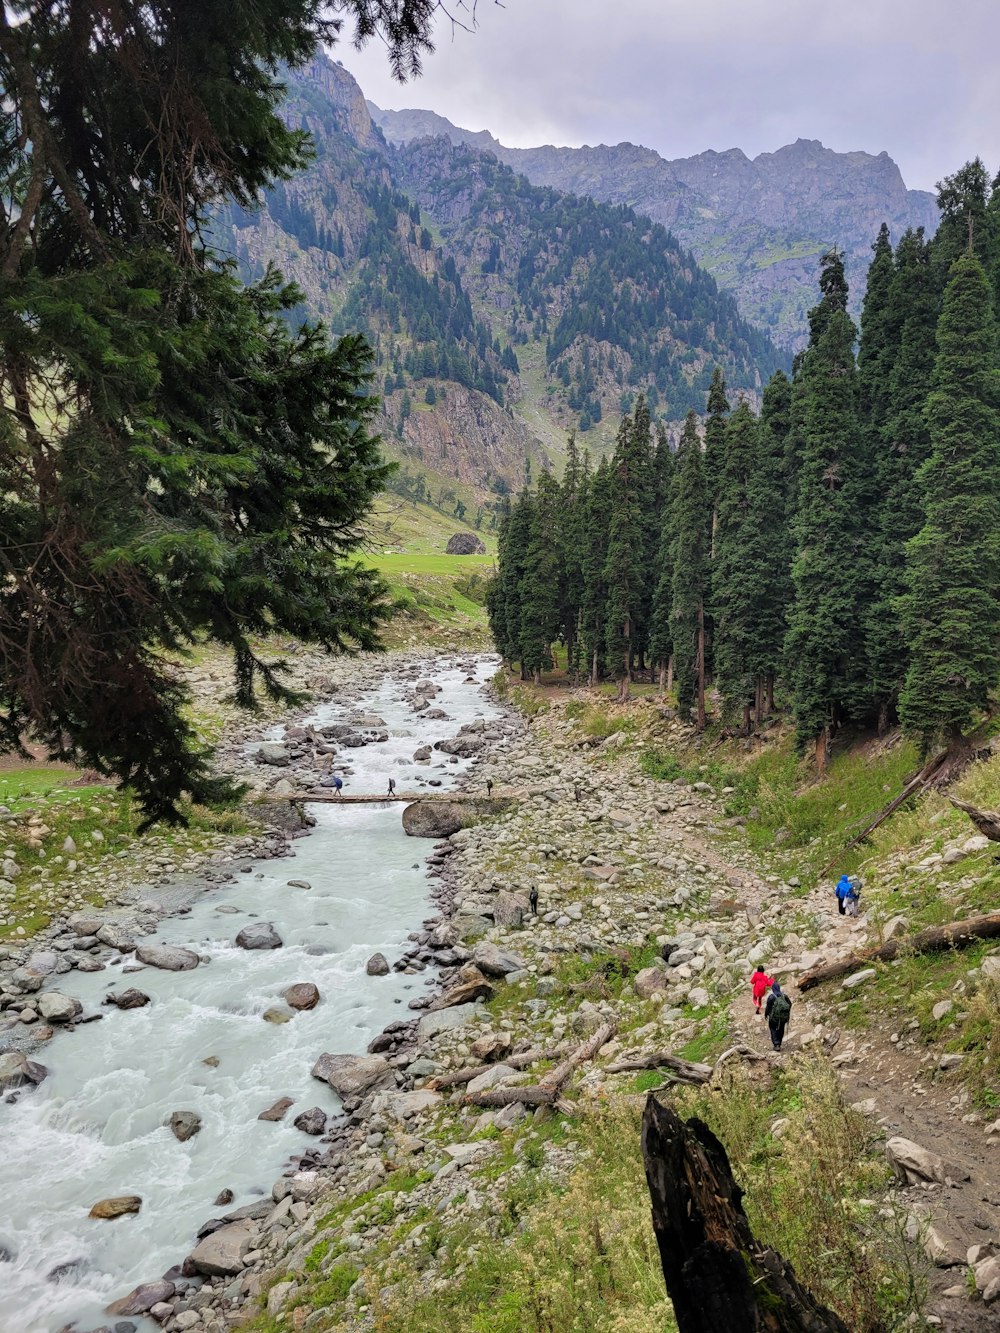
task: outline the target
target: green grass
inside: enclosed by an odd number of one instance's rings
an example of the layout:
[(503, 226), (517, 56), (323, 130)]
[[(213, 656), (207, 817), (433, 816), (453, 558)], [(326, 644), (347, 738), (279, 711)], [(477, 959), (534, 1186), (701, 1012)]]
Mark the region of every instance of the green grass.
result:
[(493, 567), (493, 557), (489, 555), (472, 555), (468, 556), (408, 552), (389, 554), (368, 553), (362, 557), (364, 562), (379, 569), (387, 579), (404, 574), (456, 577), (466, 575), (475, 569), (488, 570)]
[(108, 790), (103, 786), (70, 786), (80, 776), (78, 771), (59, 767), (40, 765), (26, 765), (22, 767), (0, 769), (0, 803), (16, 812), (21, 807), (35, 803), (41, 798), (50, 801), (67, 801), (79, 799), (92, 793)]

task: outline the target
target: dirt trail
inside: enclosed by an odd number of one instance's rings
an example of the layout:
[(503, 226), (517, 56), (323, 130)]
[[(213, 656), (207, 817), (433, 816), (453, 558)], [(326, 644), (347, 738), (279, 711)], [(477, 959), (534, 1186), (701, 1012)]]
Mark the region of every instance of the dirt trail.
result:
[[(897, 1197), (908, 1208), (925, 1215), (953, 1257), (963, 1263), (933, 1269), (927, 1311), (947, 1333), (998, 1333), (1000, 1312), (968, 1299), (964, 1258), (969, 1247), (1000, 1240), (1000, 1133), (986, 1136), (986, 1118), (962, 1119), (973, 1110), (954, 1075), (937, 1069), (938, 1051), (924, 1047), (900, 1049), (890, 1029), (875, 1023), (865, 1031), (839, 1033), (832, 1007), (844, 997), (836, 981), (802, 998), (794, 987), (795, 968), (780, 967), (781, 958), (775, 959), (793, 1002), (793, 1013), (782, 1054), (773, 1054), (765, 1021), (756, 1015), (748, 989), (731, 1005), (730, 1022), (735, 1037), (767, 1058), (780, 1061), (806, 1045), (829, 1056), (836, 1070), (848, 1103), (864, 1103), (864, 1111), (883, 1129), (887, 1138), (899, 1134), (938, 1155), (970, 1179), (947, 1186), (933, 1184), (898, 1189)], [(694, 828), (676, 823), (672, 831), (687, 844), (687, 851), (726, 879), (745, 908), (751, 933), (755, 933), (763, 910), (781, 890), (745, 864), (736, 864)], [(845, 955), (866, 942), (865, 923), (838, 915), (829, 884), (788, 902), (790, 908), (810, 910), (822, 922), (820, 944), (812, 951), (832, 958)], [(817, 1026), (822, 1024), (823, 1040), (810, 1040)]]

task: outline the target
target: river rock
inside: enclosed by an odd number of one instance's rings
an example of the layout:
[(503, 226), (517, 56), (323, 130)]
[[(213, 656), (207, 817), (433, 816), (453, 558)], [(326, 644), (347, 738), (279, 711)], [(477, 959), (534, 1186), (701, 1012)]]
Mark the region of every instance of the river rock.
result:
[(243, 1271), (245, 1256), (253, 1246), (256, 1230), (250, 1222), (237, 1222), (223, 1227), (202, 1239), (189, 1256), (191, 1266), (199, 1273), (208, 1276), (237, 1274)]
[(504, 977), (510, 973), (522, 970), (526, 967), (525, 961), (513, 954), (504, 952), (493, 942), (484, 941), (476, 945), (473, 954), (473, 962), (486, 977)]
[(274, 1102), (270, 1107), (260, 1113), (257, 1118), (259, 1121), (276, 1122), (281, 1121), (284, 1117), (287, 1111), (294, 1104), (294, 1099), (289, 1097), (283, 1097)]
[(233, 1191), (228, 1188), (224, 1188), (217, 1196), (213, 1202), (213, 1206), (217, 1207), (227, 1205), (233, 1201), (234, 1197)]
[(366, 966), (366, 971), (369, 976), (380, 976), (388, 974), (390, 970), (389, 964), (382, 953), (375, 953), (368, 960)]
[(150, 1003), (150, 996), (134, 987), (118, 993), (112, 992), (105, 996), (103, 1003), (117, 1007), (121, 1010), (125, 1010), (143, 1007)]
[(96, 932), (96, 938), (109, 947), (124, 953), (132, 952), (136, 946), (133, 933), (122, 924), (114, 922), (106, 922)]
[(141, 1315), (147, 1313), (155, 1304), (168, 1301), (174, 1296), (176, 1289), (174, 1283), (168, 1280), (160, 1280), (155, 1282), (139, 1285), (126, 1295), (106, 1307), (106, 1312), (115, 1315)]
[(261, 745), (257, 752), (257, 759), (259, 763), (275, 766), (286, 766), (290, 763), (291, 755), (287, 746), (277, 742), (266, 742)]
[(498, 927), (517, 928), (522, 925), (524, 916), (527, 910), (527, 905), (524, 901), (513, 894), (502, 890), (498, 895), (493, 907), (493, 914), (495, 923)]
[[(471, 1053), (475, 1058), (483, 1063), (489, 1063), (500, 1060), (510, 1054), (512, 1049), (512, 1042), (509, 1035), (492, 1032), (478, 1039), (471, 1044)], [(409, 1073), (414, 1071), (411, 1065)]]
[(49, 1072), (44, 1065), (31, 1061), (20, 1052), (13, 1051), (0, 1054), (0, 1092), (11, 1090), (28, 1085), (34, 1086), (42, 1082)]
[(272, 949), (282, 947), (283, 942), (270, 922), (255, 922), (243, 927), (236, 937), (235, 942), (237, 946), (247, 950)]
[(472, 532), (457, 532), (449, 540), (445, 549), (446, 554), (459, 555), (486, 554), (486, 547), (482, 539)]
[(320, 1107), (313, 1107), (299, 1114), (293, 1121), (294, 1127), (309, 1135), (316, 1136), (320, 1135), (325, 1131), (327, 1117), (325, 1112)]
[(449, 801), (418, 801), (404, 807), (402, 821), (404, 832), (409, 836), (439, 839), (451, 836), (463, 827), (467, 812), (461, 803)]
[(432, 756), (432, 747), (428, 745), (419, 747), (413, 754), (413, 760), (416, 762), (429, 762)]
[(494, 992), (494, 988), (477, 967), (468, 964), (459, 969), (452, 984), (427, 1007), (431, 1011), (467, 1004), (476, 1000), (490, 998)]
[(482, 1006), (474, 1003), (470, 1003), (460, 1006), (456, 1006), (443, 1011), (427, 1013), (418, 1020), (417, 1029), (417, 1037), (419, 1041), (426, 1041), (443, 1032), (452, 1030), (464, 1026), (478, 1016), (487, 1013)]
[(180, 1142), (185, 1142), (199, 1132), (202, 1126), (202, 1119), (197, 1113), (190, 1111), (176, 1111), (171, 1114), (168, 1122), (170, 1129)]
[(200, 962), (198, 954), (187, 948), (165, 944), (143, 944), (136, 948), (135, 955), (138, 960), (147, 965), (164, 970), (177, 971), (193, 970)]
[(470, 1096), (474, 1096), (481, 1092), (486, 1091), (511, 1078), (518, 1076), (516, 1071), (512, 1066), (500, 1063), (492, 1066), (483, 1073), (472, 1079), (466, 1086), (466, 1093)]
[(54, 951), (41, 951), (31, 956), (26, 965), (28, 969), (42, 976), (50, 975), (57, 970), (58, 956)]
[(633, 983), (636, 994), (642, 999), (652, 998), (656, 993), (669, 989), (670, 982), (664, 971), (660, 968), (653, 966), (639, 971), (636, 975)]
[(282, 1025), (289, 1022), (295, 1015), (289, 1010), (277, 1007), (271, 1007), (264, 1011), (262, 1017), (264, 1021), (276, 1025)]
[(88, 1214), (90, 1218), (110, 1220), (129, 1214), (140, 1212), (142, 1201), (140, 1196), (131, 1195), (110, 1197), (99, 1201), (93, 1205)]
[(82, 1012), (82, 1006), (78, 1000), (57, 992), (44, 992), (37, 997), (35, 1006), (43, 1018), (49, 1023), (70, 1023)]
[(379, 1055), (355, 1055), (322, 1053), (312, 1068), (312, 1076), (327, 1083), (341, 1098), (360, 1096), (377, 1088), (395, 1085), (394, 1071), (386, 1059)]
[(11, 981), (23, 992), (33, 993), (40, 990), (45, 980), (45, 974), (26, 966), (15, 969), (11, 975)]
[(305, 1011), (315, 1008), (320, 999), (320, 992), (314, 983), (296, 983), (286, 988), (282, 993), (283, 997), (290, 1007), (296, 1010)]

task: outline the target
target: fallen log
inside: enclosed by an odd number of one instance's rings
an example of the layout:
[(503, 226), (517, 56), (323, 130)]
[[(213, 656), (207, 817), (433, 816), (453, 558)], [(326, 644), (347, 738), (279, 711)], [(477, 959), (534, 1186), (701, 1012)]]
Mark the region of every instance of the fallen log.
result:
[(593, 1058), (611, 1038), (617, 1024), (611, 1021), (603, 1024), (564, 1061), (546, 1074), (537, 1084), (517, 1087), (496, 1087), (463, 1097), (463, 1104), (480, 1106), (486, 1108), (501, 1107), (518, 1102), (535, 1106), (559, 1103), (562, 1088), (579, 1065)]
[(564, 1043), (559, 1046), (548, 1050), (536, 1049), (516, 1055), (511, 1055), (493, 1063), (469, 1067), (435, 1076), (424, 1085), (428, 1090), (439, 1091), (467, 1083), (491, 1070), (498, 1064), (503, 1064), (515, 1069), (521, 1069), (546, 1060), (556, 1059), (565, 1053), (567, 1048)]
[(796, 983), (799, 991), (807, 991), (825, 982), (845, 975), (876, 961), (890, 961), (897, 957), (911, 953), (921, 954), (966, 947), (976, 940), (1000, 937), (1000, 911), (953, 922), (943, 926), (930, 928), (906, 939), (893, 939), (880, 946), (816, 968), (800, 977)]
[(711, 1078), (713, 1071), (713, 1066), (690, 1062), (667, 1052), (655, 1052), (644, 1055), (615, 1061), (607, 1066), (607, 1073), (618, 1073), (636, 1070), (657, 1069), (666, 1069), (674, 1081), (693, 1084), (703, 1084)]
[(952, 805), (967, 815), (979, 832), (992, 841), (1000, 842), (1000, 813), (993, 811), (984, 811), (951, 795), (949, 799)]
[(651, 1095), (647, 1100), (642, 1123), (642, 1151), (652, 1207), (652, 1218), (668, 1294), (680, 1333), (734, 1333), (744, 1330), (760, 1333), (850, 1333), (846, 1325), (799, 1284), (788, 1261), (754, 1237), (742, 1207), (742, 1191), (734, 1180), (725, 1149), (704, 1123), (695, 1118), (685, 1122)]

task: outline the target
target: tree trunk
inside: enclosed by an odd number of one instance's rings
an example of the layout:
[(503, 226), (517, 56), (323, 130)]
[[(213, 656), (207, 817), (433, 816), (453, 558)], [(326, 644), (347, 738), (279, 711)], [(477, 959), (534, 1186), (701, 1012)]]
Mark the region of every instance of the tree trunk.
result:
[(815, 761), (817, 773), (821, 775), (825, 772), (828, 756), (829, 728), (824, 727), (815, 740)]
[(1000, 842), (1000, 813), (993, 811), (984, 811), (955, 797), (948, 797), (953, 806), (967, 814), (978, 831), (992, 841)]
[(703, 731), (706, 724), (705, 701), (705, 621), (704, 604), (703, 600), (699, 602), (698, 615), (697, 644), (697, 731)]
[(598, 669), (599, 661), (598, 650), (595, 646), (592, 656), (591, 683), (595, 687), (599, 682), (599, 674)]
[(693, 1084), (703, 1084), (711, 1078), (714, 1066), (690, 1062), (668, 1052), (654, 1052), (645, 1055), (613, 1062), (607, 1066), (607, 1073), (617, 1073), (648, 1069), (665, 1069), (675, 1081)]
[(878, 826), (909, 798), (937, 777), (949, 755), (949, 751), (945, 749), (932, 758), (916, 776), (906, 783), (901, 793), (880, 810), (870, 821), (833, 859), (825, 865), (820, 873), (825, 874), (849, 850), (863, 842)]
[(944, 926), (930, 928), (904, 940), (893, 939), (880, 946), (816, 968), (802, 976), (797, 983), (798, 989), (803, 992), (823, 983), (855, 971), (875, 961), (890, 961), (898, 956), (913, 953), (922, 954), (966, 947), (977, 940), (1000, 936), (1000, 911), (949, 923)]
[(674, 679), (674, 655), (671, 653), (668, 659), (667, 667), (666, 688), (667, 692), (672, 691)]
[(605, 1023), (564, 1061), (544, 1076), (537, 1085), (506, 1088), (493, 1088), (474, 1094), (467, 1094), (463, 1103), (485, 1107), (500, 1107), (519, 1102), (529, 1105), (553, 1104), (559, 1100), (562, 1088), (576, 1068), (582, 1063), (593, 1058), (610, 1039), (616, 1029), (616, 1022), (610, 1021)]
[(664, 695), (667, 687), (667, 664), (661, 662), (659, 672), (659, 695), (662, 699)]
[(773, 672), (768, 675), (767, 680), (766, 711), (767, 715), (771, 715), (775, 712), (774, 695), (774, 691), (775, 677)]
[(667, 1289), (680, 1333), (850, 1333), (839, 1317), (821, 1305), (798, 1282), (788, 1261), (754, 1237), (742, 1207), (742, 1191), (734, 1180), (724, 1147), (703, 1122), (693, 1118), (686, 1123), (650, 1095), (643, 1115), (642, 1146), (646, 1176), (652, 1202), (652, 1218)]
[(745, 735), (749, 735), (752, 729), (751, 714), (751, 704), (748, 702), (744, 704), (743, 714), (742, 733)]
[(887, 734), (889, 727), (889, 706), (887, 701), (883, 701), (879, 703), (877, 715), (877, 735), (882, 738)]
[(519, 1054), (509, 1056), (489, 1064), (466, 1068), (438, 1075), (428, 1080), (425, 1086), (430, 1090), (441, 1090), (465, 1084), (487, 1072), (497, 1064), (503, 1064), (519, 1070), (544, 1060), (555, 1059), (565, 1054), (566, 1046), (562, 1045), (548, 1050), (535, 1049)]

